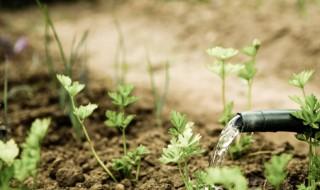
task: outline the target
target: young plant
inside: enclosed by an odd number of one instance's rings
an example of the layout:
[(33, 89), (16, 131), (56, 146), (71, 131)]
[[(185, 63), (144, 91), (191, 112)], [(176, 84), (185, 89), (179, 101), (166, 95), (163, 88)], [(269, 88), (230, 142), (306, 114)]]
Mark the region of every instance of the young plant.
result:
[(279, 156), (272, 156), (271, 160), (269, 162), (265, 163), (265, 169), (264, 173), (267, 180), (276, 190), (280, 190), (281, 189), (281, 185), (284, 181), (287, 175), (287, 173), (286, 169), (288, 164), (292, 158), (292, 155), (286, 154), (282, 154)]
[(303, 97), (295, 96), (289, 97), (300, 106), (300, 110), (297, 111), (292, 114), (295, 117), (303, 121), (304, 126), (305, 125), (310, 128), (304, 134), (300, 134), (296, 136), (299, 140), (306, 141), (309, 145), (309, 157), (308, 172), (309, 170), (308, 179), (308, 188), (315, 189), (317, 187), (315, 179), (319, 180), (319, 178), (314, 176), (312, 171), (315, 164), (318, 164), (312, 161), (317, 161), (316, 158), (317, 157), (315, 149), (320, 143), (320, 133), (312, 134), (311, 131), (312, 128), (317, 129), (319, 128), (320, 118), (320, 100), (316, 96), (312, 94), (310, 95), (306, 94), (305, 89), (305, 85), (309, 82), (313, 75), (315, 71), (303, 71), (293, 75), (289, 82), (292, 85), (300, 89), (302, 93)]
[(250, 110), (252, 109), (252, 88), (253, 80), (257, 72), (256, 63), (256, 56), (260, 47), (261, 43), (259, 40), (255, 39), (256, 40), (253, 40), (252, 44), (243, 48), (241, 51), (243, 54), (247, 55), (250, 59), (244, 63), (244, 67), (239, 71), (238, 76), (242, 79), (246, 81), (248, 88), (247, 99), (248, 97), (247, 104), (247, 109)]
[[(64, 74), (72, 78), (73, 74), (72, 70), (73, 66), (76, 62), (79, 62), (78, 58), (79, 56), (79, 52), (86, 40), (88, 35), (88, 31), (84, 32), (79, 42), (76, 44), (76, 38), (73, 39), (70, 56), (67, 57), (61, 41), (48, 10), (47, 6), (41, 3), (40, 0), (35, 0), (38, 6), (43, 15), (45, 23), (45, 43), (44, 41), (45, 57), (46, 58), (45, 62), (47, 65), (49, 74), (53, 77), (54, 83), (55, 85), (56, 83), (55, 77), (56, 73), (56, 69), (53, 64), (51, 54), (50, 56), (49, 41), (49, 34), (51, 30), (55, 41), (58, 47), (59, 52), (62, 62), (64, 66)], [(82, 128), (79, 125), (71, 112), (72, 108), (71, 109), (72, 103), (67, 99), (67, 95), (68, 96), (62, 88), (61, 88), (59, 92), (59, 96), (60, 106), (62, 107), (66, 104), (68, 104), (67, 111), (69, 115), (72, 126), (76, 129)], [(78, 139), (82, 139), (83, 135), (76, 133)]]
[(200, 146), (200, 142), (201, 136), (193, 133), (192, 128), (194, 124), (191, 122), (187, 122), (185, 115), (176, 112), (172, 112), (171, 117), (171, 122), (173, 127), (168, 130), (171, 136), (170, 144), (165, 148), (164, 148), (161, 156), (160, 161), (165, 164), (173, 163), (177, 165), (182, 179), (184, 183), (187, 190), (193, 190), (193, 184), (191, 180), (188, 163), (191, 158), (195, 156), (200, 155), (203, 151)]
[[(209, 70), (218, 75), (222, 81), (221, 88), (223, 108), (223, 112), (229, 114), (229, 110), (228, 112), (227, 109), (230, 109), (232, 103), (227, 102), (226, 95), (226, 77), (231, 74), (234, 73), (238, 73), (239, 71), (242, 67), (242, 65), (238, 64), (232, 64), (227, 62), (233, 57), (238, 54), (238, 50), (236, 50), (231, 48), (213, 47), (215, 48), (208, 49), (207, 52), (210, 56), (213, 56), (216, 60), (213, 64), (209, 65)], [(219, 120), (221, 123), (226, 124), (231, 118), (227, 115), (223, 115)]]
[(141, 162), (142, 158), (146, 155), (149, 154), (149, 150), (144, 146), (141, 145), (132, 151), (130, 151), (125, 155), (118, 159), (114, 159), (112, 162), (112, 165), (113, 169), (119, 172), (125, 176), (126, 177), (130, 177), (132, 173), (132, 170), (135, 166), (136, 168), (136, 173), (135, 180), (138, 181), (139, 179)]
[(89, 144), (92, 154), (99, 164), (110, 177), (116, 182), (118, 181), (116, 179), (108, 168), (100, 158), (96, 152), (94, 145), (90, 137), (84, 124), (85, 119), (89, 117), (97, 107), (97, 105), (89, 103), (89, 104), (84, 106), (82, 105), (78, 107), (77, 107), (75, 99), (75, 98), (84, 88), (86, 86), (77, 82), (73, 82), (68, 76), (62, 75), (57, 75), (58, 80), (66, 91), (69, 96), (71, 104), (71, 112), (76, 121), (77, 122), (78, 122), (81, 128), (77, 130), (83, 129), (82, 130), (82, 131), (86, 139)]
[(0, 141), (0, 189), (8, 190), (12, 188), (10, 188), (10, 180), (15, 179), (21, 183), (30, 176), (35, 177), (37, 173), (37, 166), (40, 161), (41, 143), (47, 133), (50, 123), (50, 119), (38, 119), (33, 122), (28, 136), (25, 142), (22, 146), (22, 152), (18, 160), (17, 157), (19, 153), (19, 149), (14, 140), (12, 139), (6, 142)]
[(159, 92), (156, 86), (154, 76), (154, 70), (153, 70), (151, 61), (149, 56), (147, 53), (147, 57), (148, 71), (150, 80), (150, 84), (152, 92), (154, 104), (155, 116), (157, 125), (160, 126), (162, 125), (162, 117), (161, 117), (163, 109), (164, 106), (166, 101), (169, 87), (170, 77), (169, 71), (170, 67), (170, 66), (169, 62), (166, 63), (165, 68), (165, 84), (164, 89), (162, 94), (159, 94)]
[(105, 125), (108, 127), (115, 128), (120, 130), (122, 134), (122, 139), (124, 155), (128, 154), (127, 153), (126, 140), (126, 129), (131, 122), (135, 117), (135, 115), (131, 115), (131, 114), (127, 115), (125, 112), (125, 108), (134, 103), (139, 99), (135, 96), (132, 96), (131, 94), (134, 88), (132, 85), (119, 85), (116, 91), (114, 92), (109, 92), (108, 94), (111, 99), (112, 99), (112, 103), (118, 107), (119, 111), (111, 111), (107, 110), (106, 113), (107, 120), (105, 121)]
[(247, 190), (248, 188), (248, 183), (246, 179), (241, 172), (239, 168), (235, 167), (233, 168), (223, 167), (221, 168), (209, 168), (205, 171), (203, 171), (197, 172), (196, 176), (197, 188), (195, 189), (205, 189), (212, 190), (217, 189), (216, 186), (222, 186), (224, 189), (229, 190)]
[(241, 135), (241, 136), (237, 141), (237, 142), (233, 144), (235, 145), (231, 145), (228, 151), (231, 156), (233, 159), (237, 159), (239, 158), (249, 150), (251, 146), (254, 141), (254, 139), (252, 135)]

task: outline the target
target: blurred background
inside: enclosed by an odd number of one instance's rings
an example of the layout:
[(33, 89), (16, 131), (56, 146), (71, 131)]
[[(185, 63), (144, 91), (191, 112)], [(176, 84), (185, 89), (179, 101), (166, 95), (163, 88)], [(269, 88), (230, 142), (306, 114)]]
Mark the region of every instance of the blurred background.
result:
[[(293, 73), (306, 69), (313, 69), (317, 71), (311, 84), (307, 86), (307, 91), (319, 95), (320, 89), (319, 83), (320, 75), (320, 3), (316, 0), (305, 1), (301, 0), (182, 0), (71, 0), (42, 0), (47, 4), (58, 35), (66, 52), (71, 52), (75, 40), (87, 35), (85, 42), (81, 51), (81, 62), (85, 62), (94, 78), (101, 79), (114, 80), (116, 73), (114, 69), (115, 60), (119, 58), (126, 63), (127, 81), (136, 85), (141, 91), (149, 89), (149, 80), (147, 72), (147, 56), (153, 64), (157, 84), (163, 85), (165, 73), (165, 63), (170, 62), (170, 81), (168, 109), (175, 109), (188, 113), (192, 119), (217, 127), (217, 117), (221, 112), (220, 79), (206, 68), (214, 60), (206, 54), (206, 49), (217, 46), (241, 48), (251, 43), (253, 39), (258, 38), (262, 43), (257, 59), (258, 73), (253, 85), (253, 109), (270, 109), (293, 108), (297, 107), (287, 96), (299, 94), (298, 90), (288, 84), (288, 80)], [(33, 0), (0, 0), (0, 57), (13, 46), (17, 40), (23, 38), (28, 42), (28, 50), (15, 58), (15, 65), (31, 63), (32, 67), (41, 67), (41, 61), (44, 54), (45, 22), (41, 12)], [(246, 110), (246, 84), (238, 78), (232, 77), (227, 80), (227, 98), (235, 102), (235, 111), (240, 112)], [(304, 145), (294, 139), (293, 134), (281, 133), (266, 135), (277, 143), (288, 141), (295, 143), (298, 149), (304, 150)], [(54, 64), (59, 64), (59, 50), (51, 38), (49, 45), (53, 55)], [(147, 101), (149, 96), (142, 93)], [(140, 103), (148, 106), (148, 101)]]

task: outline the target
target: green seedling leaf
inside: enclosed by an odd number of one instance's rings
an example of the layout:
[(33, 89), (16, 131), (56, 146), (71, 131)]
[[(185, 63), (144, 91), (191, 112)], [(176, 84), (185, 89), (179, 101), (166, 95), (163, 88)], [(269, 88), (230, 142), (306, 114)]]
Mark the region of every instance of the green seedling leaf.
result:
[(200, 146), (200, 142), (201, 136), (198, 134), (193, 134), (192, 129), (192, 128), (194, 124), (192, 122), (188, 122), (185, 127), (185, 129), (182, 133), (177, 136), (177, 139), (173, 138), (168, 146), (168, 147), (163, 149), (163, 153), (160, 159), (161, 162), (166, 164), (171, 163), (178, 163), (183, 162), (188, 160), (192, 157), (201, 154), (203, 151)]
[(215, 48), (207, 49), (207, 51), (208, 55), (212, 56), (220, 60), (227, 60), (233, 57), (238, 54), (238, 50), (236, 50), (232, 48), (227, 48), (217, 47), (213, 47)]
[(71, 97), (73, 97), (75, 96), (84, 89), (85, 85), (81, 84), (80, 83), (76, 81), (77, 82), (72, 82), (72, 79), (71, 81), (70, 77), (63, 75), (57, 75), (57, 78), (62, 85), (64, 87)]
[(313, 69), (308, 71), (303, 71), (297, 74), (293, 74), (293, 75), (289, 81), (289, 85), (290, 84), (296, 87), (303, 89), (305, 85), (309, 82), (312, 77), (314, 73)]
[(311, 95), (305, 97), (305, 99), (300, 98), (296, 96), (292, 97), (291, 99), (300, 105), (300, 110), (293, 113), (291, 114), (295, 117), (302, 120), (304, 125), (310, 126), (311, 127), (317, 129), (319, 128), (320, 116), (320, 104), (319, 100), (315, 95), (311, 94)]
[(234, 104), (231, 100), (231, 102), (228, 102), (224, 110), (223, 109), (223, 114), (219, 119), (219, 123), (224, 124), (222, 125), (226, 125), (230, 120), (231, 119), (234, 117), (233, 108)]
[(320, 165), (320, 156), (318, 155), (314, 155), (311, 159), (311, 164), (312, 164), (310, 168), (308, 179), (309, 177), (309, 181), (310, 180), (318, 182), (320, 181), (320, 169), (319, 171)]
[(38, 119), (33, 122), (28, 136), (24, 144), (22, 145), (23, 149), (21, 154), (21, 158), (15, 161), (14, 166), (14, 177), (21, 182), (23, 182), (27, 177), (31, 176), (35, 176), (37, 172), (37, 167), (40, 160), (41, 147), (41, 143), (46, 135), (51, 121), (51, 119), (47, 118), (45, 119)]
[(98, 108), (99, 107), (95, 104), (93, 104), (89, 103), (88, 105), (84, 106), (81, 105), (81, 106), (75, 109), (74, 114), (78, 116), (81, 119), (79, 120), (84, 120), (92, 114), (94, 110)]
[(225, 63), (221, 61), (217, 60), (219, 61), (214, 62), (214, 63), (209, 65), (208, 68), (211, 71), (216, 74), (221, 78), (228, 75), (235, 74), (239, 73), (243, 68), (244, 66), (240, 64), (235, 64)]
[(119, 85), (116, 92), (109, 92), (108, 94), (111, 99), (113, 104), (118, 106), (122, 108), (126, 107), (136, 102), (139, 99), (135, 96), (132, 96), (131, 94), (133, 91), (134, 87), (131, 85)]
[(270, 184), (274, 186), (277, 190), (280, 190), (281, 185), (284, 181), (287, 175), (287, 173), (286, 168), (289, 162), (292, 158), (292, 155), (286, 154), (282, 154), (279, 156), (272, 156), (271, 160), (269, 162), (265, 163), (265, 172), (264, 170), (265, 176)]
[(187, 122), (188, 122), (187, 119), (186, 115), (180, 113), (176, 111), (172, 111), (171, 114), (170, 120), (173, 127), (172, 126), (169, 130), (169, 134), (175, 137), (176, 137), (180, 134), (182, 134), (185, 129)]
[(208, 186), (221, 185), (228, 190), (247, 190), (248, 188), (248, 183), (246, 179), (241, 172), (240, 168), (235, 167), (233, 168), (224, 167), (220, 168), (210, 168), (205, 172), (197, 176), (201, 178), (197, 180)]
[(105, 125), (112, 128), (118, 128), (122, 130), (126, 129), (127, 127), (135, 117), (135, 115), (128, 115), (126, 116), (123, 112), (119, 112), (111, 111), (107, 110), (106, 113), (107, 120), (105, 121)]
[(249, 150), (251, 146), (254, 141), (254, 139), (252, 135), (248, 135), (242, 134), (240, 137), (239, 141), (235, 143), (231, 146), (230, 145), (229, 152), (230, 154), (233, 159), (236, 159), (240, 157), (244, 154)]
[[(132, 171), (133, 168), (139, 166), (140, 164), (141, 159), (146, 155), (150, 153), (148, 149), (144, 146), (141, 145), (134, 150), (129, 152), (125, 155), (118, 159), (114, 159), (112, 162), (112, 165), (113, 169), (119, 172), (125, 176), (127, 177), (131, 175)], [(137, 172), (139, 172), (138, 170)]]
[(238, 76), (243, 79), (247, 81), (249, 81), (253, 79), (257, 72), (257, 69), (255, 67), (255, 63), (252, 59), (251, 61), (247, 61), (249, 62), (244, 63), (244, 67), (239, 71)]
[(13, 139), (10, 140), (6, 142), (4, 142), (0, 140), (0, 161), (3, 161), (7, 166), (11, 166), (13, 163), (15, 159), (18, 155), (19, 153), (19, 149), (17, 145)]
[(243, 53), (248, 56), (253, 57), (255, 57), (256, 56), (259, 49), (261, 45), (261, 43), (258, 39), (254, 39), (251, 45), (245, 47), (240, 51)]

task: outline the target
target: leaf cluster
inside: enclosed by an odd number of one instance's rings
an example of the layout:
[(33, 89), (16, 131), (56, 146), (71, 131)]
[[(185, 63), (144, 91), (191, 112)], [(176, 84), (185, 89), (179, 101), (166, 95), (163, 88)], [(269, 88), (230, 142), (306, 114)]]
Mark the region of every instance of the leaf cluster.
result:
[(37, 166), (40, 161), (41, 143), (46, 134), (51, 121), (50, 119), (36, 119), (32, 124), (29, 134), (26, 139), (22, 146), (22, 150), (19, 160), (17, 157), (19, 153), (19, 149), (17, 145), (13, 139), (6, 142), (0, 141), (0, 189), (10, 189), (9, 183), (13, 178), (22, 183), (26, 178), (35, 176), (37, 172)]
[(197, 185), (200, 189), (204, 187), (210, 187), (221, 186), (226, 189), (229, 190), (247, 190), (248, 188), (248, 183), (246, 179), (243, 175), (241, 171), (238, 167), (228, 168), (230, 167), (224, 167), (220, 168), (209, 168), (205, 171), (201, 171), (196, 174), (197, 178)]
[(135, 115), (125, 115), (125, 113), (121, 112), (112, 111), (108, 110), (107, 112), (106, 110), (106, 116), (107, 120), (105, 121), (105, 125), (112, 128), (119, 128), (121, 130), (125, 130), (127, 127), (135, 117)]
[(223, 113), (220, 117), (218, 121), (222, 124), (225, 125), (233, 118), (235, 114), (233, 113), (233, 109), (234, 105), (233, 101), (231, 101), (227, 103), (223, 111)]
[(112, 160), (112, 168), (127, 177), (130, 176), (134, 167), (138, 167), (140, 163), (142, 158), (146, 155), (149, 154), (149, 151), (145, 146), (141, 145), (134, 149), (136, 150), (130, 151), (125, 155), (120, 158)]
[(319, 129), (320, 115), (320, 102), (318, 98), (314, 95), (312, 94), (305, 97), (306, 98), (301, 98), (297, 96), (295, 96), (291, 97), (292, 100), (296, 102), (300, 106), (300, 110), (293, 113), (292, 115), (297, 118), (302, 120), (304, 125), (309, 126), (315, 129)]
[(108, 94), (111, 99), (113, 104), (119, 106), (121, 109), (126, 107), (130, 105), (131, 104), (135, 103), (138, 99), (136, 96), (133, 96), (131, 95), (133, 91), (134, 87), (133, 85), (125, 84), (121, 85), (120, 84), (115, 92), (109, 92)]
[(295, 74), (293, 74), (293, 75), (289, 81), (289, 85), (290, 84), (296, 87), (301, 88), (301, 89), (305, 87), (305, 85), (309, 82), (312, 77), (314, 73), (313, 69), (308, 71), (303, 71), (299, 73)]
[(265, 163), (265, 169), (264, 173), (266, 178), (271, 185), (272, 185), (278, 190), (285, 179), (287, 175), (287, 173), (286, 168), (289, 162), (292, 158), (292, 155), (286, 154), (282, 154), (279, 156), (272, 156), (271, 160), (269, 162)]
[(192, 122), (188, 122), (185, 126), (183, 131), (176, 136), (172, 136), (170, 143), (167, 147), (163, 149), (163, 151), (162, 155), (160, 159), (161, 162), (166, 164), (170, 163), (174, 163), (178, 164), (179, 163), (186, 162), (192, 157), (201, 154), (203, 151), (200, 146), (200, 142), (201, 136), (198, 134), (193, 134), (192, 128), (194, 124)]
[(254, 139), (252, 135), (241, 135), (241, 138), (239, 138), (239, 142), (235, 143), (232, 147), (231, 145), (228, 151), (233, 159), (237, 159), (249, 150), (251, 146), (254, 141)]

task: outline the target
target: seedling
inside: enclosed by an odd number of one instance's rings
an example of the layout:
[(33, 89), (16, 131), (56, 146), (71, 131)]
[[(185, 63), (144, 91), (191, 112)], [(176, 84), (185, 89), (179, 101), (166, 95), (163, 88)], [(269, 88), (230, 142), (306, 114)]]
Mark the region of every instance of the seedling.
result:
[(238, 76), (246, 81), (248, 87), (247, 96), (248, 100), (247, 101), (247, 109), (250, 110), (252, 109), (252, 88), (253, 80), (257, 72), (256, 65), (256, 56), (260, 47), (261, 43), (259, 40), (255, 39), (256, 40), (253, 40), (252, 44), (243, 48), (241, 51), (243, 54), (247, 55), (250, 59), (244, 63), (244, 67), (240, 70)]
[(227, 114), (225, 116), (225, 114), (218, 120), (224, 124), (226, 124), (231, 118), (228, 116), (230, 111), (231, 106), (229, 106), (233, 103), (227, 101), (226, 96), (226, 77), (231, 74), (234, 73), (238, 73), (239, 71), (243, 66), (239, 64), (232, 64), (227, 62), (233, 57), (238, 54), (238, 50), (236, 50), (231, 48), (213, 47), (215, 48), (208, 49), (207, 52), (210, 56), (213, 56), (216, 60), (213, 64), (209, 65), (209, 70), (218, 75), (222, 81), (221, 88), (223, 108), (223, 112)]
[[(302, 71), (301, 73), (295, 74), (292, 77), (289, 82), (292, 85), (300, 89), (302, 93), (303, 97), (295, 96), (289, 97), (300, 106), (300, 110), (293, 113), (292, 115), (297, 118), (303, 121), (303, 124), (307, 127), (318, 129), (320, 121), (320, 101), (314, 94), (308, 95), (305, 90), (305, 85), (309, 82), (313, 75), (315, 71)], [(317, 156), (315, 149), (319, 144), (320, 135), (319, 133), (311, 134), (310, 130), (306, 130), (305, 134), (300, 134), (296, 136), (299, 140), (306, 141), (309, 145), (309, 161), (308, 168), (309, 172), (308, 177), (308, 184), (307, 188), (316, 189), (316, 183), (315, 178), (320, 179), (317, 177), (313, 176), (313, 167), (318, 164)], [(317, 163), (313, 163), (314, 160)]]
[(239, 168), (235, 167), (231, 168), (225, 167), (221, 167), (223, 168), (209, 168), (205, 171), (201, 171), (196, 173), (197, 179), (197, 190), (203, 189), (214, 190), (216, 186), (221, 186), (225, 189), (230, 190), (247, 190), (248, 188), (248, 183), (246, 179), (241, 172)]
[[(82, 106), (77, 107), (75, 99), (75, 98), (84, 88), (86, 86), (77, 82), (72, 82), (72, 81), (68, 76), (62, 75), (57, 75), (58, 80), (66, 91), (69, 96), (71, 104), (71, 112), (76, 121), (77, 122), (78, 122), (81, 128), (75, 130), (79, 130), (82, 129), (82, 131), (86, 139), (89, 144), (91, 151), (93, 155), (99, 164), (104, 170), (116, 183), (116, 179), (111, 172), (100, 158), (96, 152), (94, 145), (90, 137), (84, 124), (85, 119), (89, 117), (97, 107), (97, 105), (89, 103), (88, 105)], [(77, 131), (78, 133), (81, 131)]]
[(166, 101), (169, 87), (170, 77), (169, 71), (170, 67), (170, 66), (169, 62), (166, 62), (165, 69), (165, 82), (164, 89), (162, 94), (160, 94), (156, 86), (154, 76), (154, 70), (153, 70), (151, 61), (149, 56), (147, 53), (147, 57), (148, 71), (150, 80), (150, 84), (153, 97), (154, 105), (154, 109), (156, 121), (158, 126), (161, 126), (162, 124), (162, 117), (161, 117), (163, 109), (164, 106)]
[(272, 156), (271, 160), (269, 162), (265, 163), (265, 169), (264, 173), (267, 180), (276, 190), (280, 190), (281, 189), (281, 185), (284, 181), (287, 175), (287, 173), (286, 169), (288, 164), (292, 158), (292, 155), (286, 154), (282, 154), (279, 156)]
[[(261, 44), (259, 40), (255, 39), (250, 45), (243, 48), (242, 48), (241, 52), (250, 58), (249, 59), (249, 60), (244, 63), (244, 67), (239, 70), (238, 76), (245, 81), (246, 81), (247, 85), (247, 109), (250, 110), (252, 109), (252, 90), (253, 80), (257, 72), (256, 63), (256, 56), (260, 47)], [(243, 134), (238, 136), (236, 143), (230, 147), (229, 152), (233, 158), (237, 158), (245, 153), (250, 148), (253, 141), (254, 141), (253, 136), (249, 135), (245, 135)], [(228, 115), (230, 115), (224, 119), (227, 119), (233, 116), (232, 109), (230, 107)]]
[(139, 179), (140, 172), (141, 160), (145, 155), (149, 154), (149, 150), (144, 146), (141, 145), (132, 151), (130, 151), (125, 155), (118, 159), (114, 159), (112, 162), (112, 166), (114, 170), (118, 171), (127, 177), (130, 177), (132, 173), (132, 170), (135, 166), (136, 168), (136, 173), (135, 180), (138, 181)]
[[(70, 56), (67, 58), (66, 53), (63, 47), (59, 36), (55, 28), (54, 23), (52, 20), (47, 6), (41, 3), (40, 0), (36, 0), (36, 2), (43, 15), (45, 22), (45, 40), (44, 45), (46, 62), (48, 69), (49, 73), (55, 82), (56, 67), (54, 67), (50, 53), (49, 44), (49, 32), (51, 31), (58, 48), (61, 59), (64, 66), (64, 74), (72, 78), (73, 74), (72, 70), (73, 66), (78, 60), (79, 52), (81, 48), (85, 42), (88, 35), (88, 31), (84, 32), (79, 42), (76, 44), (76, 38), (73, 39)], [(66, 104), (68, 104), (67, 111), (69, 114), (70, 119), (74, 128), (81, 128), (77, 122), (75, 122), (76, 119), (72, 117), (71, 108), (71, 103), (67, 99), (67, 95), (63, 89), (60, 89), (59, 96), (60, 106), (62, 107)], [(81, 140), (82, 136), (76, 136)]]
[(176, 112), (172, 112), (171, 117), (171, 122), (173, 127), (168, 130), (171, 136), (171, 140), (169, 145), (165, 148), (163, 150), (160, 160), (162, 163), (167, 164), (172, 163), (177, 164), (180, 175), (184, 183), (187, 190), (193, 190), (193, 185), (190, 174), (189, 170), (188, 161), (193, 157), (200, 155), (203, 151), (200, 146), (200, 142), (201, 136), (193, 133), (192, 129), (194, 125), (192, 122), (186, 122), (186, 117), (181, 114)]
[(50, 119), (38, 119), (33, 122), (28, 136), (25, 142), (22, 146), (22, 152), (18, 160), (17, 157), (19, 153), (19, 149), (17, 145), (13, 139), (6, 142), (0, 141), (0, 188), (5, 190), (10, 189), (10, 180), (15, 179), (21, 183), (30, 176), (35, 177), (37, 173), (37, 166), (40, 161), (41, 143), (45, 136), (47, 132), (48, 128), (50, 124)]
[(237, 159), (239, 158), (249, 150), (251, 146), (254, 141), (253, 136), (251, 135), (241, 135), (241, 136), (235, 144), (231, 146), (230, 147), (228, 151), (231, 156), (233, 159)]
[(111, 111), (107, 110), (106, 113), (107, 121), (106, 119), (105, 124), (107, 127), (116, 128), (120, 130), (122, 134), (122, 139), (124, 155), (128, 154), (127, 153), (126, 140), (126, 129), (131, 122), (135, 117), (135, 115), (127, 115), (125, 112), (125, 108), (134, 103), (139, 99), (135, 96), (132, 96), (131, 94), (134, 88), (132, 85), (119, 85), (116, 91), (114, 92), (109, 92), (108, 94), (111, 99), (112, 99), (112, 103), (117, 106), (119, 110), (118, 112), (114, 111)]

